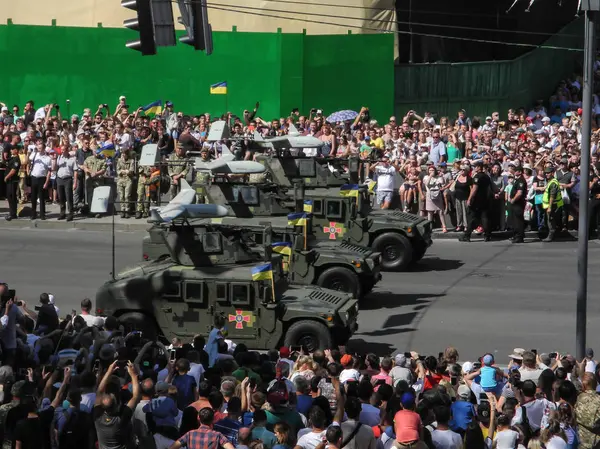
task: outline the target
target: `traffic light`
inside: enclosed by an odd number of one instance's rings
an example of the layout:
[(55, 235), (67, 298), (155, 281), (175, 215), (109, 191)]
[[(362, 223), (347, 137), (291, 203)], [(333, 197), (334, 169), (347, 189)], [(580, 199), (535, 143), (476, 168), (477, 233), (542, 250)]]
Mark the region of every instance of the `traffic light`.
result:
[(151, 0), (121, 0), (121, 6), (137, 12), (137, 18), (125, 20), (123, 25), (127, 28), (139, 32), (139, 39), (125, 43), (127, 47), (141, 52), (144, 55), (156, 55), (156, 44), (154, 34), (154, 27), (152, 13)]
[[(182, 13), (182, 22), (186, 25), (187, 35), (180, 38), (180, 42), (188, 45), (192, 45), (197, 50), (205, 50), (206, 54), (210, 55), (213, 49), (212, 34), (212, 28), (208, 21), (207, 0), (194, 0), (188, 1), (184, 0), (180, 0), (180, 9)], [(181, 7), (185, 2), (185, 8)], [(185, 23), (189, 20), (189, 26)]]

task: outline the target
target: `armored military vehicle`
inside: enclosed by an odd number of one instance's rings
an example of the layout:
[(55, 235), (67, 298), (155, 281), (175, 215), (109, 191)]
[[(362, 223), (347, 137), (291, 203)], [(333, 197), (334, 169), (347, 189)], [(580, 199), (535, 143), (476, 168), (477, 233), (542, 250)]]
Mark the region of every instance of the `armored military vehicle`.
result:
[(148, 262), (121, 273), (97, 290), (96, 305), (100, 315), (115, 315), (129, 329), (141, 330), (146, 338), (190, 338), (197, 334), (209, 335), (215, 314), (221, 314), (226, 318), (228, 335), (237, 343), (256, 349), (271, 349), (286, 346), (305, 345), (310, 350), (331, 347), (335, 344), (344, 344), (357, 329), (358, 301), (350, 294), (317, 287), (290, 286), (283, 271), (281, 256), (275, 256), (268, 264), (218, 264), (213, 266), (195, 267), (185, 266), (168, 259)]
[(163, 223), (152, 226), (143, 242), (143, 256), (145, 260), (154, 260), (169, 257), (181, 265), (190, 266), (203, 266), (219, 263), (234, 263), (249, 262), (268, 259), (268, 252), (273, 246), (280, 247), (288, 254), (285, 258), (285, 265), (291, 285), (316, 285), (335, 290), (348, 292), (359, 298), (369, 293), (381, 278), (380, 267), (380, 255), (369, 249), (347, 242), (334, 246), (324, 242), (318, 242), (314, 235), (308, 231), (305, 250), (304, 234), (287, 225), (287, 217), (272, 217), (268, 223), (257, 219), (246, 219), (242, 222), (233, 216), (188, 222), (177, 222)]
[(231, 215), (240, 218), (266, 217), (283, 216), (298, 210), (300, 204), (307, 200), (312, 201), (312, 228), (318, 241), (327, 241), (334, 245), (344, 242), (348, 242), (366, 247), (382, 254), (382, 270), (387, 271), (402, 271), (407, 269), (410, 264), (421, 259), (431, 244), (432, 226), (428, 220), (414, 215), (394, 210), (374, 210), (371, 204), (369, 191), (366, 185), (358, 188), (352, 197), (341, 196), (339, 188), (306, 188), (299, 183), (288, 189), (273, 183), (244, 184), (231, 182), (215, 182), (196, 186), (196, 191), (210, 203), (225, 206)]

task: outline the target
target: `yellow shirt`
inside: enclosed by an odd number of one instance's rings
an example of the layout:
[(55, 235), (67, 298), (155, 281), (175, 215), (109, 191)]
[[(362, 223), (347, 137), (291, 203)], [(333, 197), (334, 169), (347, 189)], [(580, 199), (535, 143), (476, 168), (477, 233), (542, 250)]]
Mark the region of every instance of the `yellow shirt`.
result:
[(382, 138), (378, 137), (377, 138), (370, 140), (370, 146), (379, 149), (384, 149), (384, 142)]
[(25, 178), (26, 174), (26, 170), (28, 162), (28, 158), (26, 154), (19, 154), (20, 164), (21, 162), (21, 167), (19, 171), (19, 178)]

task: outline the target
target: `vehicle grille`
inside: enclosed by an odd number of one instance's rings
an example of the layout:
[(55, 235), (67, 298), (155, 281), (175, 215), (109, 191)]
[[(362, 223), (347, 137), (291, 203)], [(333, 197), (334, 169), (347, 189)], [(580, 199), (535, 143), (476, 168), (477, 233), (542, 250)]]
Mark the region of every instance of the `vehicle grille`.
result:
[(413, 214), (397, 210), (392, 211), (392, 215), (401, 219), (404, 220), (411, 222), (415, 222), (422, 221), (422, 218)]
[(328, 293), (323, 290), (314, 290), (310, 293), (309, 297), (312, 299), (323, 301), (331, 304), (336, 305), (343, 301), (343, 298), (338, 296), (332, 295)]
[(340, 249), (345, 250), (346, 250), (364, 255), (370, 254), (373, 251), (369, 248), (357, 245), (348, 242), (344, 242), (339, 245)]

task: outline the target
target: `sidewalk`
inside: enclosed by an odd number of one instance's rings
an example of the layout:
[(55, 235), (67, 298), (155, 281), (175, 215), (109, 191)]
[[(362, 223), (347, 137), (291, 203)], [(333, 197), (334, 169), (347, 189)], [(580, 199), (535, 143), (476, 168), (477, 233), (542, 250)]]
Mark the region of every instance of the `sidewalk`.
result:
[[(30, 207), (26, 204), (23, 218), (7, 221), (3, 218), (8, 214), (8, 206), (6, 201), (0, 201), (0, 228), (26, 228), (49, 229), (76, 229), (90, 231), (111, 231), (112, 227), (112, 218), (110, 215), (99, 218), (86, 218), (76, 215), (72, 223), (57, 219), (59, 215), (59, 205), (46, 205), (46, 220), (30, 220)], [(151, 226), (146, 219), (137, 219), (133, 218), (125, 219), (121, 218), (119, 214), (114, 216), (114, 226), (116, 231), (127, 232), (144, 232)], [(440, 228), (433, 231), (432, 239), (457, 240), (462, 234), (462, 232), (449, 231), (448, 233), (442, 233)], [(512, 232), (494, 232), (492, 235), (494, 240), (506, 240), (512, 236)], [(538, 232), (530, 231), (525, 234), (525, 239), (538, 239)], [(477, 241), (484, 237), (473, 233), (472, 240)], [(575, 241), (578, 235), (576, 230), (572, 230), (570, 234)], [(563, 237), (558, 240), (569, 240)]]

